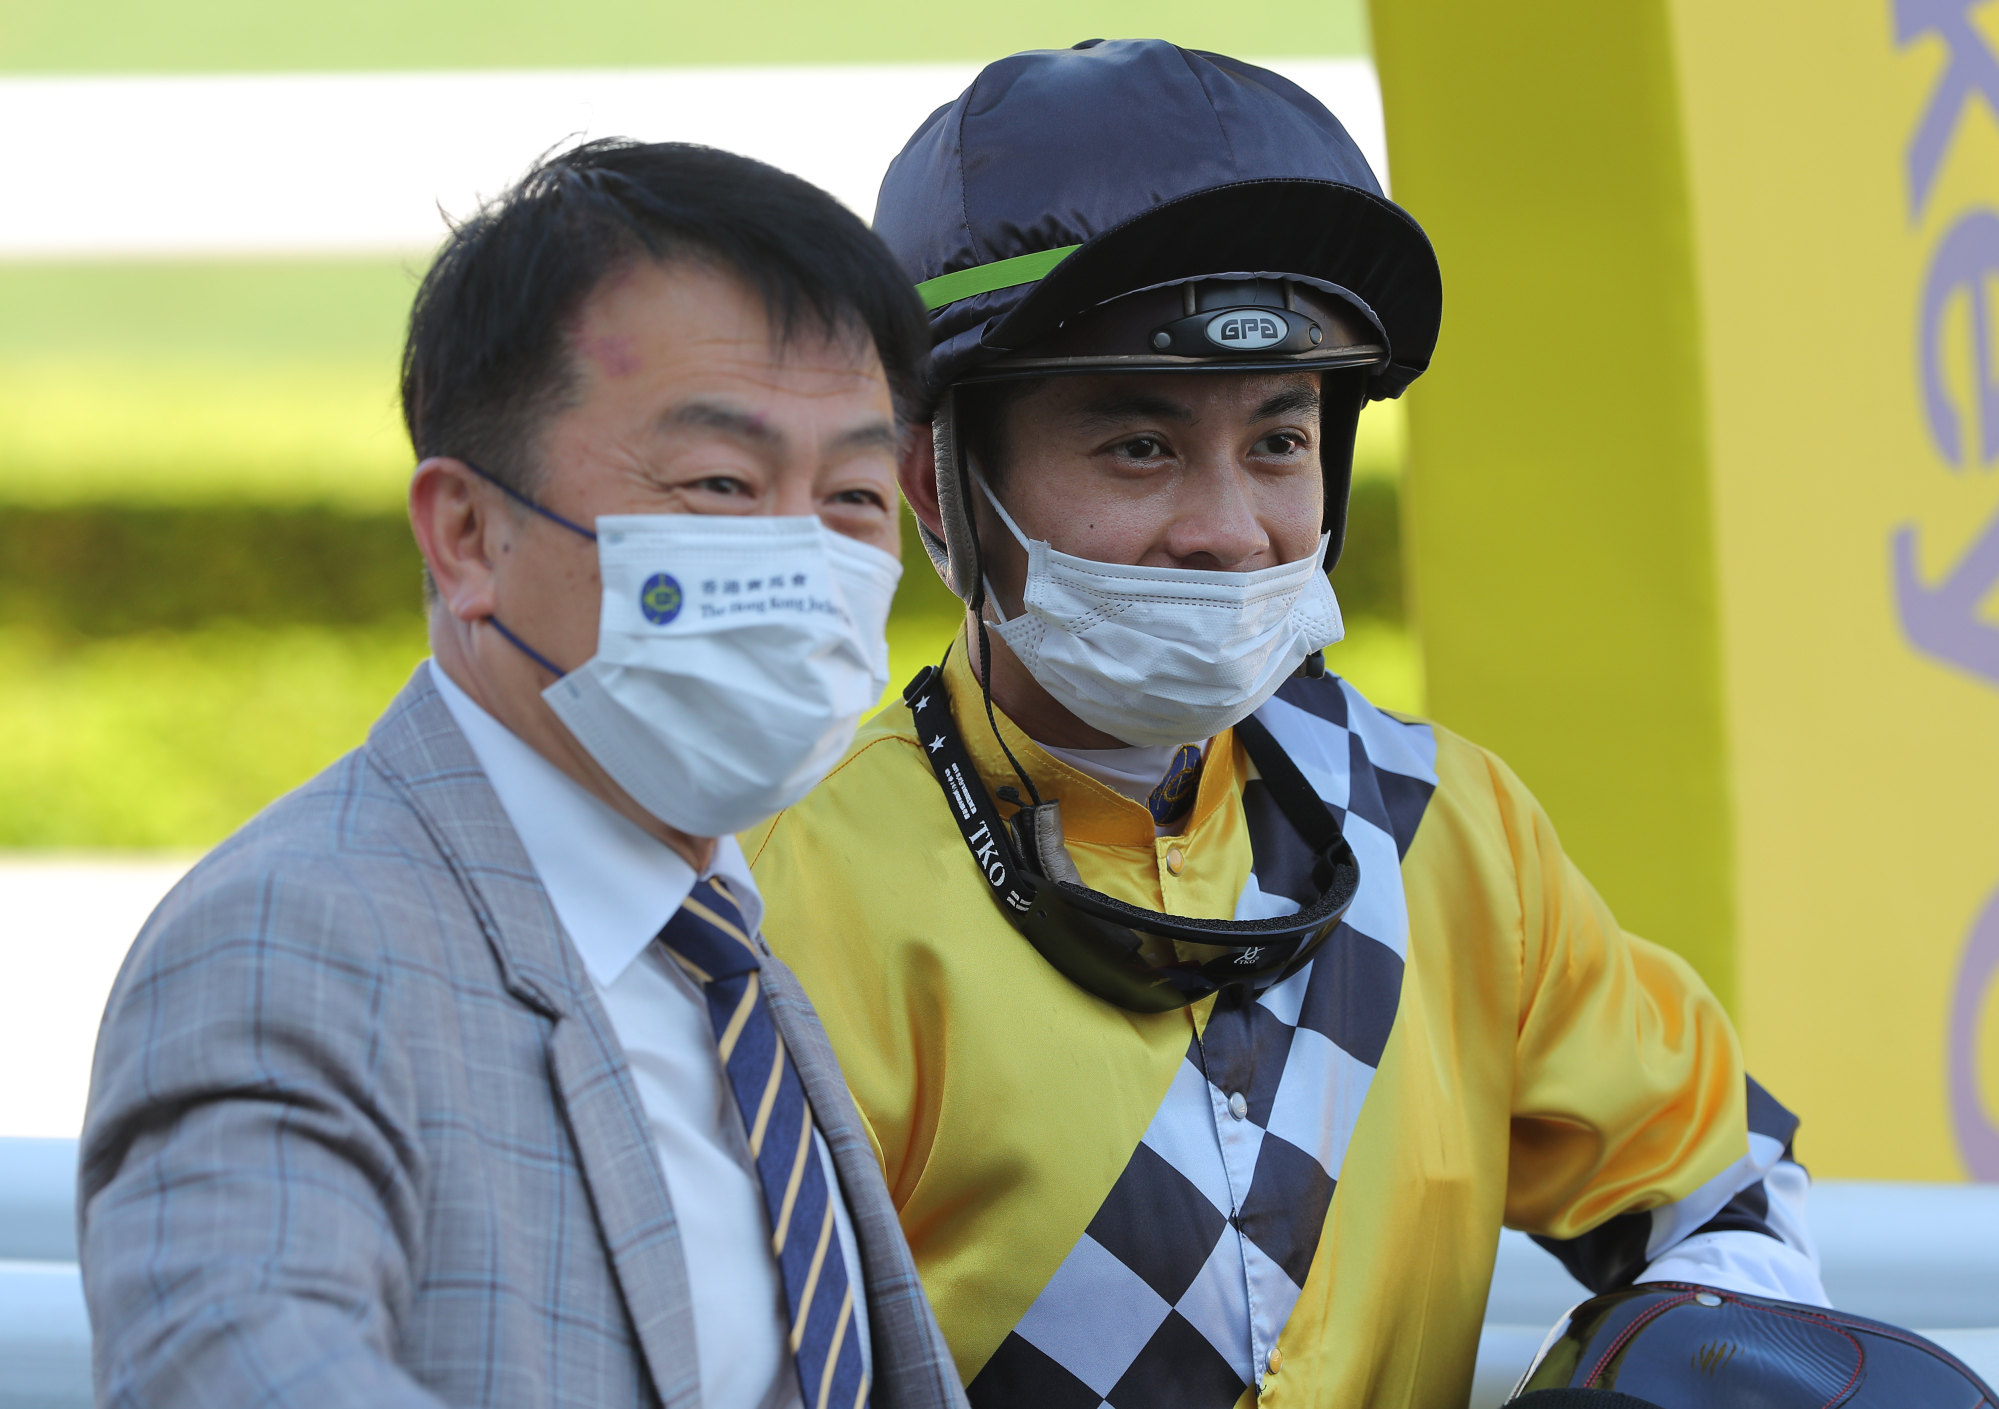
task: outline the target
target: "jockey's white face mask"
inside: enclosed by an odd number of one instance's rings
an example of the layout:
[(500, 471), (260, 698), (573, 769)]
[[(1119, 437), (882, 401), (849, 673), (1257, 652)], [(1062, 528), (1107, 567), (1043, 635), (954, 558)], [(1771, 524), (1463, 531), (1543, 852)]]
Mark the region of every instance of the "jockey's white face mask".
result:
[(902, 567), (892, 555), (828, 529), (815, 517), (673, 514), (600, 517), (594, 533), (501, 486), (532, 509), (597, 542), (602, 586), (598, 650), (587, 662), (566, 674), (493, 617), (495, 629), (558, 678), (542, 696), (587, 752), (644, 810), (668, 825), (698, 838), (731, 835), (795, 803), (825, 776), (850, 744), (860, 719), (877, 704), (888, 682), (887, 617)]
[(987, 587), (998, 621), (993, 628), (1038, 683), (1082, 721), (1133, 746), (1176, 745), (1202, 741), (1252, 714), (1310, 654), (1343, 638), (1342, 615), (1323, 566), (1331, 534), (1322, 535), (1314, 552), (1294, 562), (1249, 572), (1209, 571), (1102, 563), (1061, 552), (1044, 540), (1027, 538), (975, 468), (973, 478), (1028, 558), (1021, 616), (1008, 620)]

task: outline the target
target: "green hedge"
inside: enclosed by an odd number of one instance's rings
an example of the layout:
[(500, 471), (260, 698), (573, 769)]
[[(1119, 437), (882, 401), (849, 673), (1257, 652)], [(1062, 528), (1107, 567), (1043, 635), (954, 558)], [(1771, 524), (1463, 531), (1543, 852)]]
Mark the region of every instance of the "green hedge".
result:
[[(199, 849), (220, 839), (261, 806), (353, 747), (426, 651), (417, 559), (401, 517), (301, 507), (118, 508), (0, 509), (0, 669), (11, 683), (0, 695), (0, 847)], [(1329, 665), (1385, 706), (1421, 710), (1421, 664), (1409, 633), (1388, 617), (1400, 610), (1393, 484), (1365, 481), (1357, 489), (1349, 549), (1336, 574), (1349, 619), (1348, 640), (1328, 652)], [(892, 691), (943, 650), (959, 611), (910, 540), (904, 582), (890, 627)]]
[(150, 631), (185, 631), (213, 624), (361, 627), (420, 619), (420, 562), (404, 517), (315, 506), (203, 505), (89, 506), (11, 507), (0, 513), (0, 621), (39, 628), (54, 635), (96, 638)]
[[(208, 626), (181, 632), (143, 632), (112, 638), (58, 641), (31, 629), (0, 627), (0, 669), (10, 683), (0, 694), (0, 848), (161, 848), (192, 851), (214, 844), (278, 794), (301, 783), (357, 744), (427, 651), (421, 624), (413, 622), (365, 628)], [(1347, 639), (1327, 652), (1330, 666), (1383, 706), (1420, 712), (1422, 705), (1421, 663), (1408, 631), (1360, 617), (1350, 622)], [(947, 618), (902, 614), (890, 625), (891, 693), (940, 655), (953, 627)]]
[[(0, 509), (0, 624), (30, 627), (58, 637), (94, 639), (154, 631), (187, 631), (211, 625), (373, 627), (415, 622), (420, 617), (420, 563), (403, 514), (323, 505), (86, 503), (60, 506), (16, 505)], [(1397, 486), (1379, 479), (1361, 481), (1354, 490), (1347, 547), (1334, 579), (1348, 614), (1397, 621), (1403, 616)], [(912, 530), (905, 529), (905, 582), (898, 600), (899, 615), (953, 615), (956, 606), (930, 570)]]

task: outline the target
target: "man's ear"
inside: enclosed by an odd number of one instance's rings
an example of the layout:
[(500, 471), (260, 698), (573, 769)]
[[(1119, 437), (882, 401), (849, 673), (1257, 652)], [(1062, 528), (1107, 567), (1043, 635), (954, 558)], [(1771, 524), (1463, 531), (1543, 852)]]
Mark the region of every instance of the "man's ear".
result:
[(418, 465), (409, 488), (408, 509), (412, 530), (436, 591), (436, 600), (454, 617), (467, 623), (492, 616), (497, 606), (489, 532), (496, 526), (492, 503), (472, 471), (462, 461), (446, 457), (429, 457)]
[(919, 523), (941, 538), (943, 531), (937, 493), (933, 426), (926, 421), (910, 428), (904, 439), (898, 467), (898, 480), (903, 493)]

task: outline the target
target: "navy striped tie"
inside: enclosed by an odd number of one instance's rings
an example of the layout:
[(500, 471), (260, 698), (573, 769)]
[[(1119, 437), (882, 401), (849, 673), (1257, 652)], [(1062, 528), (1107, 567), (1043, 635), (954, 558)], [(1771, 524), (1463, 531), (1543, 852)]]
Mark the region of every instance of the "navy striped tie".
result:
[(744, 1122), (770, 1222), (791, 1321), (789, 1340), (806, 1409), (858, 1409), (867, 1402), (868, 1386), (853, 1321), (854, 1288), (834, 1226), (832, 1196), (815, 1145), (812, 1114), (802, 1083), (777, 1031), (757, 977), (760, 961), (739, 909), (720, 879), (701, 880), (657, 938), (667, 952), (702, 986), (726, 1074)]

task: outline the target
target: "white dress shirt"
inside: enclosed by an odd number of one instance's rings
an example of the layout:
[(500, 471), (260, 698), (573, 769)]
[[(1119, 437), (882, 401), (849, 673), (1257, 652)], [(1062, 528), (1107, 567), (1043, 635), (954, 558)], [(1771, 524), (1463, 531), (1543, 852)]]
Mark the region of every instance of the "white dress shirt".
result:
[[(801, 1405), (781, 1276), (771, 1248), (771, 1229), (740, 1112), (723, 1071), (705, 1001), (696, 984), (651, 942), (684, 902), (698, 878), (722, 877), (741, 907), (748, 931), (756, 932), (764, 908), (736, 839), (720, 838), (709, 867), (698, 875), (680, 855), (604, 804), (492, 717), (432, 662), (431, 677), (489, 779), (597, 992), (629, 1062), (676, 1214), (692, 1296), (703, 1403), (716, 1409), (789, 1409)], [(827, 1147), (815, 1133), (815, 1143), (833, 1202), (837, 1234), (854, 1286), (854, 1327), (865, 1370), (871, 1355), (857, 1246)]]

